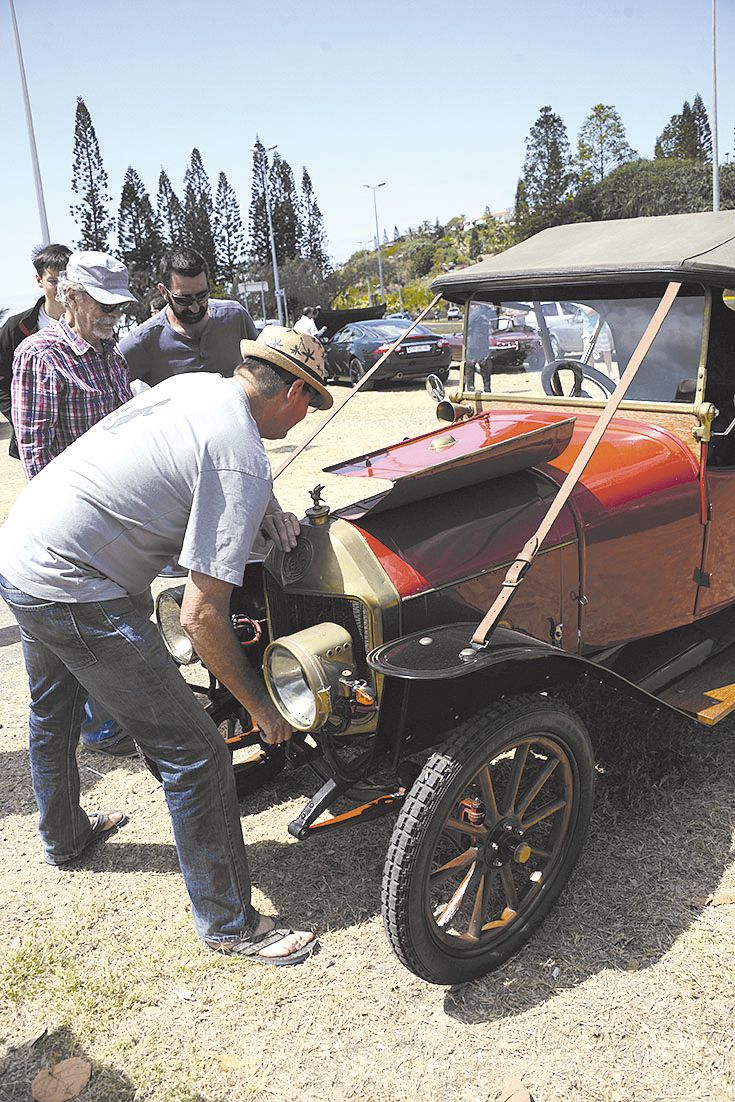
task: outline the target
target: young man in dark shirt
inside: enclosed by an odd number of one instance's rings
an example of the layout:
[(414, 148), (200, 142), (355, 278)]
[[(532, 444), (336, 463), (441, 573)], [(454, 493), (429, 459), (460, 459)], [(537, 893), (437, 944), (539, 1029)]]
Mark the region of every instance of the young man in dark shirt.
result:
[(0, 411), (11, 424), (9, 455), (19, 458), (11, 416), (11, 396), (12, 368), (15, 350), (23, 340), (61, 317), (64, 312), (64, 306), (56, 300), (56, 289), (60, 271), (66, 268), (67, 260), (71, 253), (69, 248), (60, 244), (51, 244), (33, 251), (32, 261), (36, 271), (36, 282), (43, 292), (33, 307), (10, 317), (0, 329)]

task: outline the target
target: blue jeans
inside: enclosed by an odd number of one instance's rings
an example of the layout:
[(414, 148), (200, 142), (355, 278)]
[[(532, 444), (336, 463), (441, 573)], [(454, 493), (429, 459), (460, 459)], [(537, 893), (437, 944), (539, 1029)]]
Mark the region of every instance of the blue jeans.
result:
[(91, 836), (90, 820), (79, 804), (80, 786), (75, 753), (87, 694), (91, 694), (132, 737), (160, 770), (182, 871), (198, 933), (212, 943), (249, 935), (259, 920), (251, 905), (251, 889), (230, 756), (221, 734), (195, 698), (167, 652), (154, 625), (145, 616), (150, 594), (93, 603), (70, 604), (40, 600), (20, 591), (0, 575), (0, 592), (19, 624), (30, 689), (30, 757), (33, 788), (40, 815), (39, 828), (46, 860), (58, 866), (81, 854)]

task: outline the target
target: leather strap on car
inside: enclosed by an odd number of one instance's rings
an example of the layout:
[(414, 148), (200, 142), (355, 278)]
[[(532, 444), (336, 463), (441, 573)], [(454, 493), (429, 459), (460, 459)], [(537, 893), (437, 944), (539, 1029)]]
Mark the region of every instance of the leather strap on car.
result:
[(438, 303), (441, 299), (441, 295), (437, 295), (390, 347), (346, 395), (343, 400), (334, 406), (328, 415), (291, 455), (287, 457), (272, 475), (274, 481), (306, 448), (315, 438), (373, 376), (386, 359), (396, 350), (401, 343), (423, 319)]
[(656, 337), (681, 287), (681, 283), (670, 282), (667, 287), (617, 386), (613, 392), (559, 489), (541, 523), (508, 569), (499, 594), (473, 634), (471, 642), (476, 647), (485, 646), (526, 573), (531, 566), (537, 553), (574, 489)]

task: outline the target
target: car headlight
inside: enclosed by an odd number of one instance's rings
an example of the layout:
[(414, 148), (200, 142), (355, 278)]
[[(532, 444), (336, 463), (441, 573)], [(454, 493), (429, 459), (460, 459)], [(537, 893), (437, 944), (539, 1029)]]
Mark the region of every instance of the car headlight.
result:
[(184, 585), (160, 592), (156, 600), (155, 612), (159, 630), (167, 649), (176, 662), (181, 665), (187, 665), (198, 661), (198, 657), (189, 638), (181, 625), (181, 608), (184, 592)]
[(337, 699), (344, 694), (340, 690), (340, 682), (354, 677), (355, 669), (351, 636), (344, 628), (333, 623), (323, 623), (277, 639), (266, 648), (263, 667), (267, 687), (275, 705), (286, 721), (297, 730), (306, 732), (320, 729), (334, 711)]

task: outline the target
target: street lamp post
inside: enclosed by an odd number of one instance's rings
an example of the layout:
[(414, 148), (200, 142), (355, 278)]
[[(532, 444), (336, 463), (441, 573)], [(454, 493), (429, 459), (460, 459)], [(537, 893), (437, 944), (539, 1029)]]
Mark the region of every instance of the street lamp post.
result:
[[(270, 243), (274, 280), (274, 285), (279, 324), (283, 326), (286, 322), (284, 314), (283, 295), (280, 285), (271, 210), (270, 195), (268, 184), (268, 177), (269, 165), (268, 154), (277, 149), (277, 144), (265, 148), (265, 169), (263, 173), (263, 184)], [(257, 147), (252, 147), (252, 151), (256, 151)]]
[(382, 261), (380, 242), (380, 236), (377, 212), (376, 192), (378, 188), (385, 186), (385, 181), (375, 185), (364, 184), (363, 186), (372, 191), (373, 195), (375, 222), (375, 235), (377, 251), (381, 302), (385, 304), (385, 291), (383, 278)]
[(27, 128), (32, 161), (38, 209), (44, 247), (50, 243), (50, 237), (39, 164), (29, 96), (19, 33), (14, 9), (13, 0), (9, 0), (11, 18), (16, 46), (25, 109)]
[(717, 16), (716, 11), (716, 0), (712, 0), (712, 71), (713, 93), (712, 116), (712, 173), (713, 211), (720, 211), (720, 190), (718, 144), (717, 99), (716, 33)]

